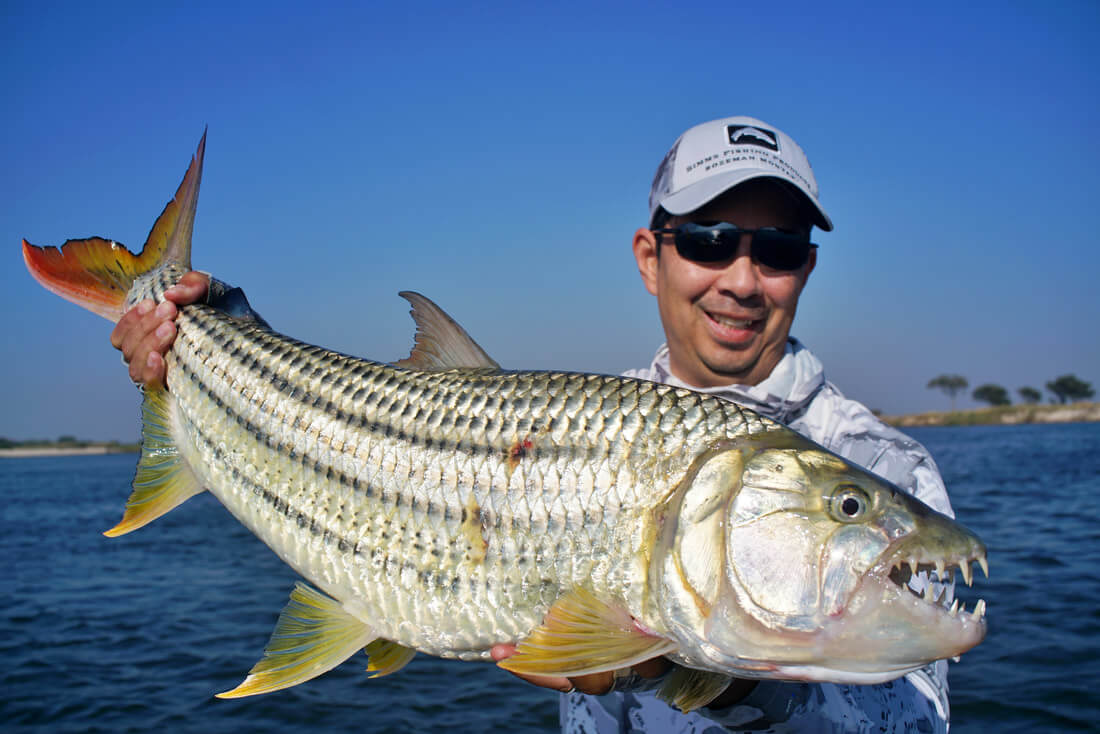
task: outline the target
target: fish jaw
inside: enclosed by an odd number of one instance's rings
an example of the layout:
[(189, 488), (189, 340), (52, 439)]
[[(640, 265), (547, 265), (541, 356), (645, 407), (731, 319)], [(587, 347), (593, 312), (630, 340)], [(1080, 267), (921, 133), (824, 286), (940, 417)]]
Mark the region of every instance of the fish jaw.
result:
[[(663, 622), (679, 643), (674, 658), (688, 666), (740, 676), (865, 684), (890, 680), (938, 659), (953, 657), (979, 643), (985, 634), (984, 601), (970, 615), (946, 607), (953, 594), (953, 580), (947, 571), (958, 568), (969, 583), (972, 561), (986, 569), (985, 548), (975, 534), (888, 483), (802, 439), (779, 435), (750, 447), (733, 443), (702, 457), (665, 510), (651, 583), (668, 613)], [(851, 489), (867, 501), (865, 519), (836, 518)]]
[[(944, 516), (939, 516), (952, 536), (950, 545), (937, 547), (904, 541), (886, 552), (883, 561), (865, 575), (841, 612), (827, 619), (813, 645), (815, 661), (803, 663), (786, 663), (775, 666), (774, 675), (787, 679), (857, 684), (873, 684), (892, 680), (936, 660), (957, 657), (980, 643), (987, 633), (986, 604), (980, 598), (969, 613), (954, 597), (954, 572), (957, 568), (968, 582), (972, 579), (971, 562), (987, 568), (985, 547), (973, 533)], [(940, 522), (928, 517), (925, 524)]]
[[(887, 550), (883, 561), (867, 573), (835, 626), (829, 631), (829, 644), (839, 647), (848, 647), (856, 652), (876, 644), (863, 632), (852, 633), (857, 627), (845, 623), (848, 619), (863, 618), (878, 638), (891, 641), (889, 658), (884, 658), (882, 663), (914, 669), (931, 660), (955, 657), (983, 641), (987, 629), (985, 601), (980, 599), (969, 613), (955, 598), (954, 572), (957, 568), (969, 587), (973, 577), (971, 563), (977, 562), (984, 570), (987, 566), (985, 546), (977, 536), (963, 526), (932, 510), (925, 508), (928, 514), (921, 518), (918, 532)], [(852, 657), (851, 664), (858, 665), (859, 655)]]

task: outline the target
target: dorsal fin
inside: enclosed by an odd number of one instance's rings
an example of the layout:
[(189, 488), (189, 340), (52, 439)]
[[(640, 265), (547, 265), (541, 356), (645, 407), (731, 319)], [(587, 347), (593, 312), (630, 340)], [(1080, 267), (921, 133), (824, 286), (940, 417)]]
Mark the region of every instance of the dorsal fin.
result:
[(398, 294), (412, 304), (411, 314), (417, 326), (413, 348), (409, 357), (393, 363), (397, 366), (432, 371), (439, 371), (451, 369), (501, 369), (499, 365), (473, 340), (463, 328), (430, 299), (416, 292), (403, 291)]

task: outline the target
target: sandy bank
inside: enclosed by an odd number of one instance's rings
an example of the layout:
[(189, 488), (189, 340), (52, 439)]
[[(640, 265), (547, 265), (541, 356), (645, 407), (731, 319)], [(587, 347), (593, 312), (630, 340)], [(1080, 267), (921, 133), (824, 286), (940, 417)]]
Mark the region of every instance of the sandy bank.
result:
[(1100, 403), (1090, 402), (1077, 402), (1077, 403), (1046, 405), (1013, 405), (966, 411), (933, 412), (902, 416), (884, 416), (883, 420), (892, 425), (901, 427), (916, 426), (1000, 425), (1064, 423), (1100, 422)]

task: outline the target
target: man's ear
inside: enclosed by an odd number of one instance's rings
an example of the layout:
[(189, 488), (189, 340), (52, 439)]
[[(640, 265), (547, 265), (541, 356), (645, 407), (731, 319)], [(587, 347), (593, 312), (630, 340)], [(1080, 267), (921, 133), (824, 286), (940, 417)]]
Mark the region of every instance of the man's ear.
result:
[(634, 235), (632, 245), (634, 254), (641, 277), (646, 288), (652, 295), (657, 296), (659, 258), (658, 251), (659, 246), (653, 232), (646, 228), (639, 228)]
[(816, 265), (817, 255), (817, 248), (810, 248), (809, 257), (803, 277), (803, 288), (810, 274), (814, 269)]

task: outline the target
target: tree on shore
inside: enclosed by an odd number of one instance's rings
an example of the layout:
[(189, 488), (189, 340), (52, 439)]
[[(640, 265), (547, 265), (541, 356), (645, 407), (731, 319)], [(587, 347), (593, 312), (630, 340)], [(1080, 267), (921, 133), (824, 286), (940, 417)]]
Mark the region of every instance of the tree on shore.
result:
[(973, 391), (972, 396), (976, 401), (985, 402), (992, 406), (1001, 406), (1010, 405), (1011, 401), (1005, 388), (999, 385), (988, 383), (980, 386)]
[(1039, 390), (1028, 386), (1018, 388), (1018, 393), (1025, 403), (1034, 404), (1040, 402), (1042, 396)]
[(955, 411), (955, 397), (957, 393), (967, 388), (969, 383), (966, 378), (960, 375), (943, 374), (931, 379), (927, 385), (927, 389), (942, 389), (951, 399), (951, 410)]
[(1046, 389), (1057, 397), (1058, 402), (1063, 404), (1074, 401), (1092, 398), (1095, 393), (1090, 383), (1082, 381), (1072, 374), (1066, 374), (1046, 383)]

